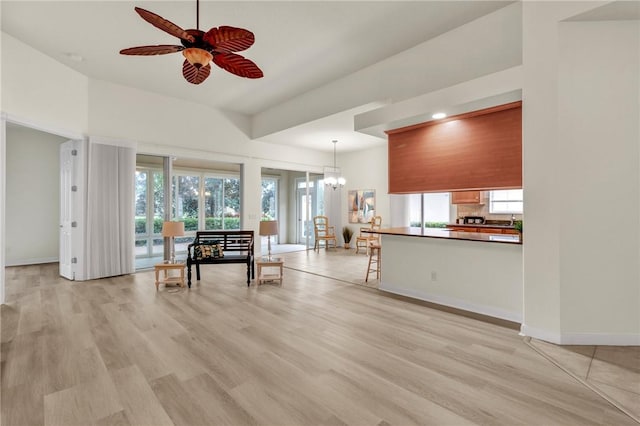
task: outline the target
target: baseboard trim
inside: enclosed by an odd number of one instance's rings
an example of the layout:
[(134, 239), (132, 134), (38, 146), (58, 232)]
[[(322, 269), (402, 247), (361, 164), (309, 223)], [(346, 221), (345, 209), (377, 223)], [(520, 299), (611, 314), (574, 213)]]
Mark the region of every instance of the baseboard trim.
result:
[(411, 298), (415, 298), (424, 301), (453, 308), (503, 320), (520, 324), (523, 318), (521, 313), (505, 311), (505, 310), (488, 306), (472, 303), (467, 301), (446, 296), (436, 295), (409, 289), (392, 286), (382, 281), (379, 288), (383, 291)]
[(540, 329), (528, 326), (526, 324), (522, 324), (520, 331), (520, 335), (531, 338), (533, 338), (556, 344), (561, 344), (561, 336), (559, 333), (555, 333)]
[(59, 262), (59, 257), (48, 257), (46, 258), (41, 258), (21, 259), (9, 261), (5, 262), (7, 267), (13, 266), (17, 266), (34, 265), (39, 264), (54, 263)]
[(640, 334), (628, 333), (618, 333), (620, 334), (611, 333), (555, 333), (527, 326), (525, 323), (521, 328), (521, 335), (541, 340), (560, 345), (583, 345), (606, 346), (640, 346)]

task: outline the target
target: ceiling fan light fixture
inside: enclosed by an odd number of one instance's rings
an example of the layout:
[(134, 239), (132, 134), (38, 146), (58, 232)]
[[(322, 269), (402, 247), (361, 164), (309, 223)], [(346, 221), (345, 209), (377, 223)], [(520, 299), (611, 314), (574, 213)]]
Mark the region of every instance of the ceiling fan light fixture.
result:
[(195, 67), (198, 68), (205, 66), (211, 62), (214, 56), (209, 52), (203, 49), (192, 47), (183, 50), (183, 54), (189, 63)]
[(139, 56), (161, 55), (182, 52), (185, 59), (182, 64), (182, 74), (186, 81), (196, 85), (200, 84), (209, 77), (211, 70), (211, 62), (226, 71), (241, 77), (252, 79), (262, 78), (264, 75), (262, 71), (253, 61), (235, 53), (247, 49), (253, 45), (256, 36), (250, 31), (245, 29), (228, 26), (213, 27), (207, 32), (201, 31), (199, 25), (199, 0), (196, 0), (196, 29), (185, 30), (168, 20), (154, 13), (139, 7), (134, 8), (137, 14), (145, 21), (164, 32), (180, 40), (180, 45), (174, 44), (152, 45), (132, 47), (120, 50), (120, 54)]

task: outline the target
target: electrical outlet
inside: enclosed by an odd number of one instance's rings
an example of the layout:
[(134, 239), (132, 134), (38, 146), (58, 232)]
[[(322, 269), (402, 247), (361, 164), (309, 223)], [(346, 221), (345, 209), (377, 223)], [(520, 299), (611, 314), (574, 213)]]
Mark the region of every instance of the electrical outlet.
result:
[(431, 281), (433, 282), (437, 281), (437, 272), (435, 271), (431, 271)]

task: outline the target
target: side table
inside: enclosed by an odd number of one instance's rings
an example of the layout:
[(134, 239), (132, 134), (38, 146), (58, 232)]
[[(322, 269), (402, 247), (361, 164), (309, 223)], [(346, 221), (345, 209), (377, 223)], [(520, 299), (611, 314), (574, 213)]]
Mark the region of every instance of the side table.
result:
[[(157, 291), (160, 283), (169, 284), (176, 284), (181, 287), (184, 287), (185, 283), (184, 281), (185, 273), (185, 263), (160, 263), (154, 265), (155, 273), (155, 283)], [(181, 274), (178, 276), (173, 276), (169, 274), (169, 270), (178, 270)], [(160, 272), (163, 271), (163, 279), (160, 278)]]
[[(279, 281), (282, 285), (283, 273), (283, 259), (280, 257), (272, 257), (270, 258), (266, 256), (256, 260), (258, 280), (257, 284), (259, 285), (263, 282), (268, 281)], [(263, 268), (268, 268), (268, 271), (263, 271)], [(275, 269), (280, 272), (274, 272), (274, 268)]]

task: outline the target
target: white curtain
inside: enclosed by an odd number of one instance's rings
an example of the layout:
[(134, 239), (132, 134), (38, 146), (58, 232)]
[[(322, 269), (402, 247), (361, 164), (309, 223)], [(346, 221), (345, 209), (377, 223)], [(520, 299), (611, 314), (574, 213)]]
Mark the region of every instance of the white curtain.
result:
[(90, 141), (88, 158), (87, 206), (86, 255), (86, 265), (87, 279), (92, 279), (133, 273), (135, 269), (135, 242), (134, 213), (136, 151), (133, 147)]

